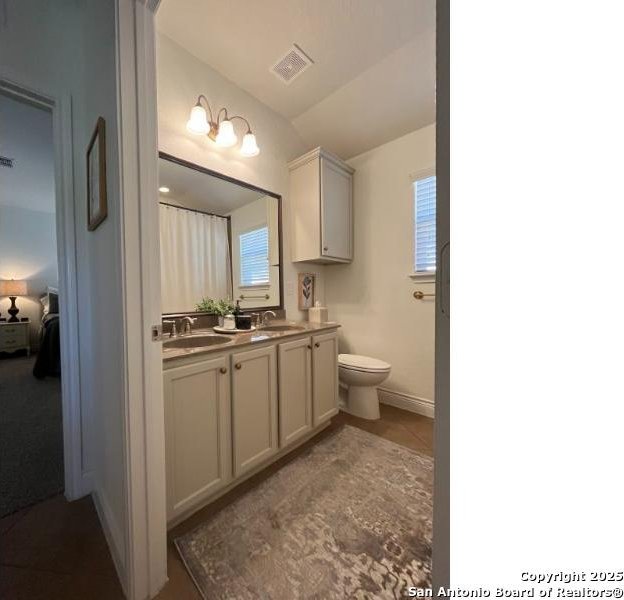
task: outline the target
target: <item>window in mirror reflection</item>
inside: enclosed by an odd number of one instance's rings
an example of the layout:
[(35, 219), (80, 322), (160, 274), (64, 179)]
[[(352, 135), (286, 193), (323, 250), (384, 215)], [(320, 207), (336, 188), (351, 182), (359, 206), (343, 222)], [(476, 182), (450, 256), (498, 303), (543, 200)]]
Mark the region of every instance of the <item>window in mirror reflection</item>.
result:
[(239, 237), (240, 259), (240, 282), (241, 286), (255, 286), (269, 284), (269, 255), (268, 226), (265, 226), (243, 233)]

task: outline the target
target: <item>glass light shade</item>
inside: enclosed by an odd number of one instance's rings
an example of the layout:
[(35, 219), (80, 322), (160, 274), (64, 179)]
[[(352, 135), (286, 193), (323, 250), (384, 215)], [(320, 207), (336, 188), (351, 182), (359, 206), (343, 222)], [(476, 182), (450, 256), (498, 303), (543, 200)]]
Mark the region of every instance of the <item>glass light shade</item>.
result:
[(225, 120), (219, 124), (219, 128), (216, 140), (217, 145), (224, 147), (230, 147), (236, 144), (237, 138), (231, 121)]
[(22, 296), (26, 295), (27, 291), (27, 286), (26, 281), (6, 280), (0, 282), (0, 296)]
[(251, 157), (255, 156), (259, 154), (259, 148), (258, 148), (255, 135), (250, 132), (244, 136), (240, 152), (243, 156), (247, 157)]
[(188, 131), (194, 134), (199, 135), (208, 134), (210, 127), (206, 117), (206, 110), (200, 105), (196, 105), (192, 108), (189, 120), (186, 126)]

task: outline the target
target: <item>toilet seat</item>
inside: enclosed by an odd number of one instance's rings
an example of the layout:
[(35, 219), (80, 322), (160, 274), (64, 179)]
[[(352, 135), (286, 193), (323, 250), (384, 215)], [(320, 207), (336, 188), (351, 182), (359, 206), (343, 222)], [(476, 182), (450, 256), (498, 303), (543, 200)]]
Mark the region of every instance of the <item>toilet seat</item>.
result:
[(339, 366), (345, 369), (362, 372), (386, 372), (391, 370), (391, 365), (381, 360), (361, 355), (347, 354), (339, 354), (338, 359)]

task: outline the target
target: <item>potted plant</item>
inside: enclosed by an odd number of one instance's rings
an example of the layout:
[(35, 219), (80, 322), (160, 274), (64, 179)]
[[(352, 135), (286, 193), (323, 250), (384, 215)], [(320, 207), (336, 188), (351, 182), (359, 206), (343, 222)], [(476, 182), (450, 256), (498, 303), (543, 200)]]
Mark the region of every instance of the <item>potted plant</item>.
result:
[(196, 306), (196, 312), (206, 312), (210, 314), (214, 314), (218, 316), (219, 326), (223, 327), (223, 322), (224, 316), (231, 313), (234, 309), (235, 305), (230, 299), (223, 299), (215, 300), (211, 298), (203, 298)]

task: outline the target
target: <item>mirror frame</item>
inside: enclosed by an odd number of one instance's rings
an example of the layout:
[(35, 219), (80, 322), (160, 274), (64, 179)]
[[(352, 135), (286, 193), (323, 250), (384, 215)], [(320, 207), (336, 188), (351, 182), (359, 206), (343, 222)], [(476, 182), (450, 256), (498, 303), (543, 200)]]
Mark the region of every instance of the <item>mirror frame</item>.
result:
[[(220, 179), (243, 187), (261, 194), (273, 197), (278, 201), (278, 239), (279, 247), (278, 251), (279, 257), (279, 305), (253, 308), (242, 308), (244, 313), (269, 310), (283, 310), (284, 302), (283, 256), (282, 196), (274, 192), (269, 191), (244, 181), (229, 176), (169, 154), (159, 150), (158, 156), (159, 158), (175, 163), (179, 165)], [(211, 315), (215, 313), (191, 311), (186, 312), (162, 313), (163, 317), (168, 316), (192, 314)], [(230, 249), (232, 253), (233, 242)], [(236, 298), (232, 299), (235, 303)]]

